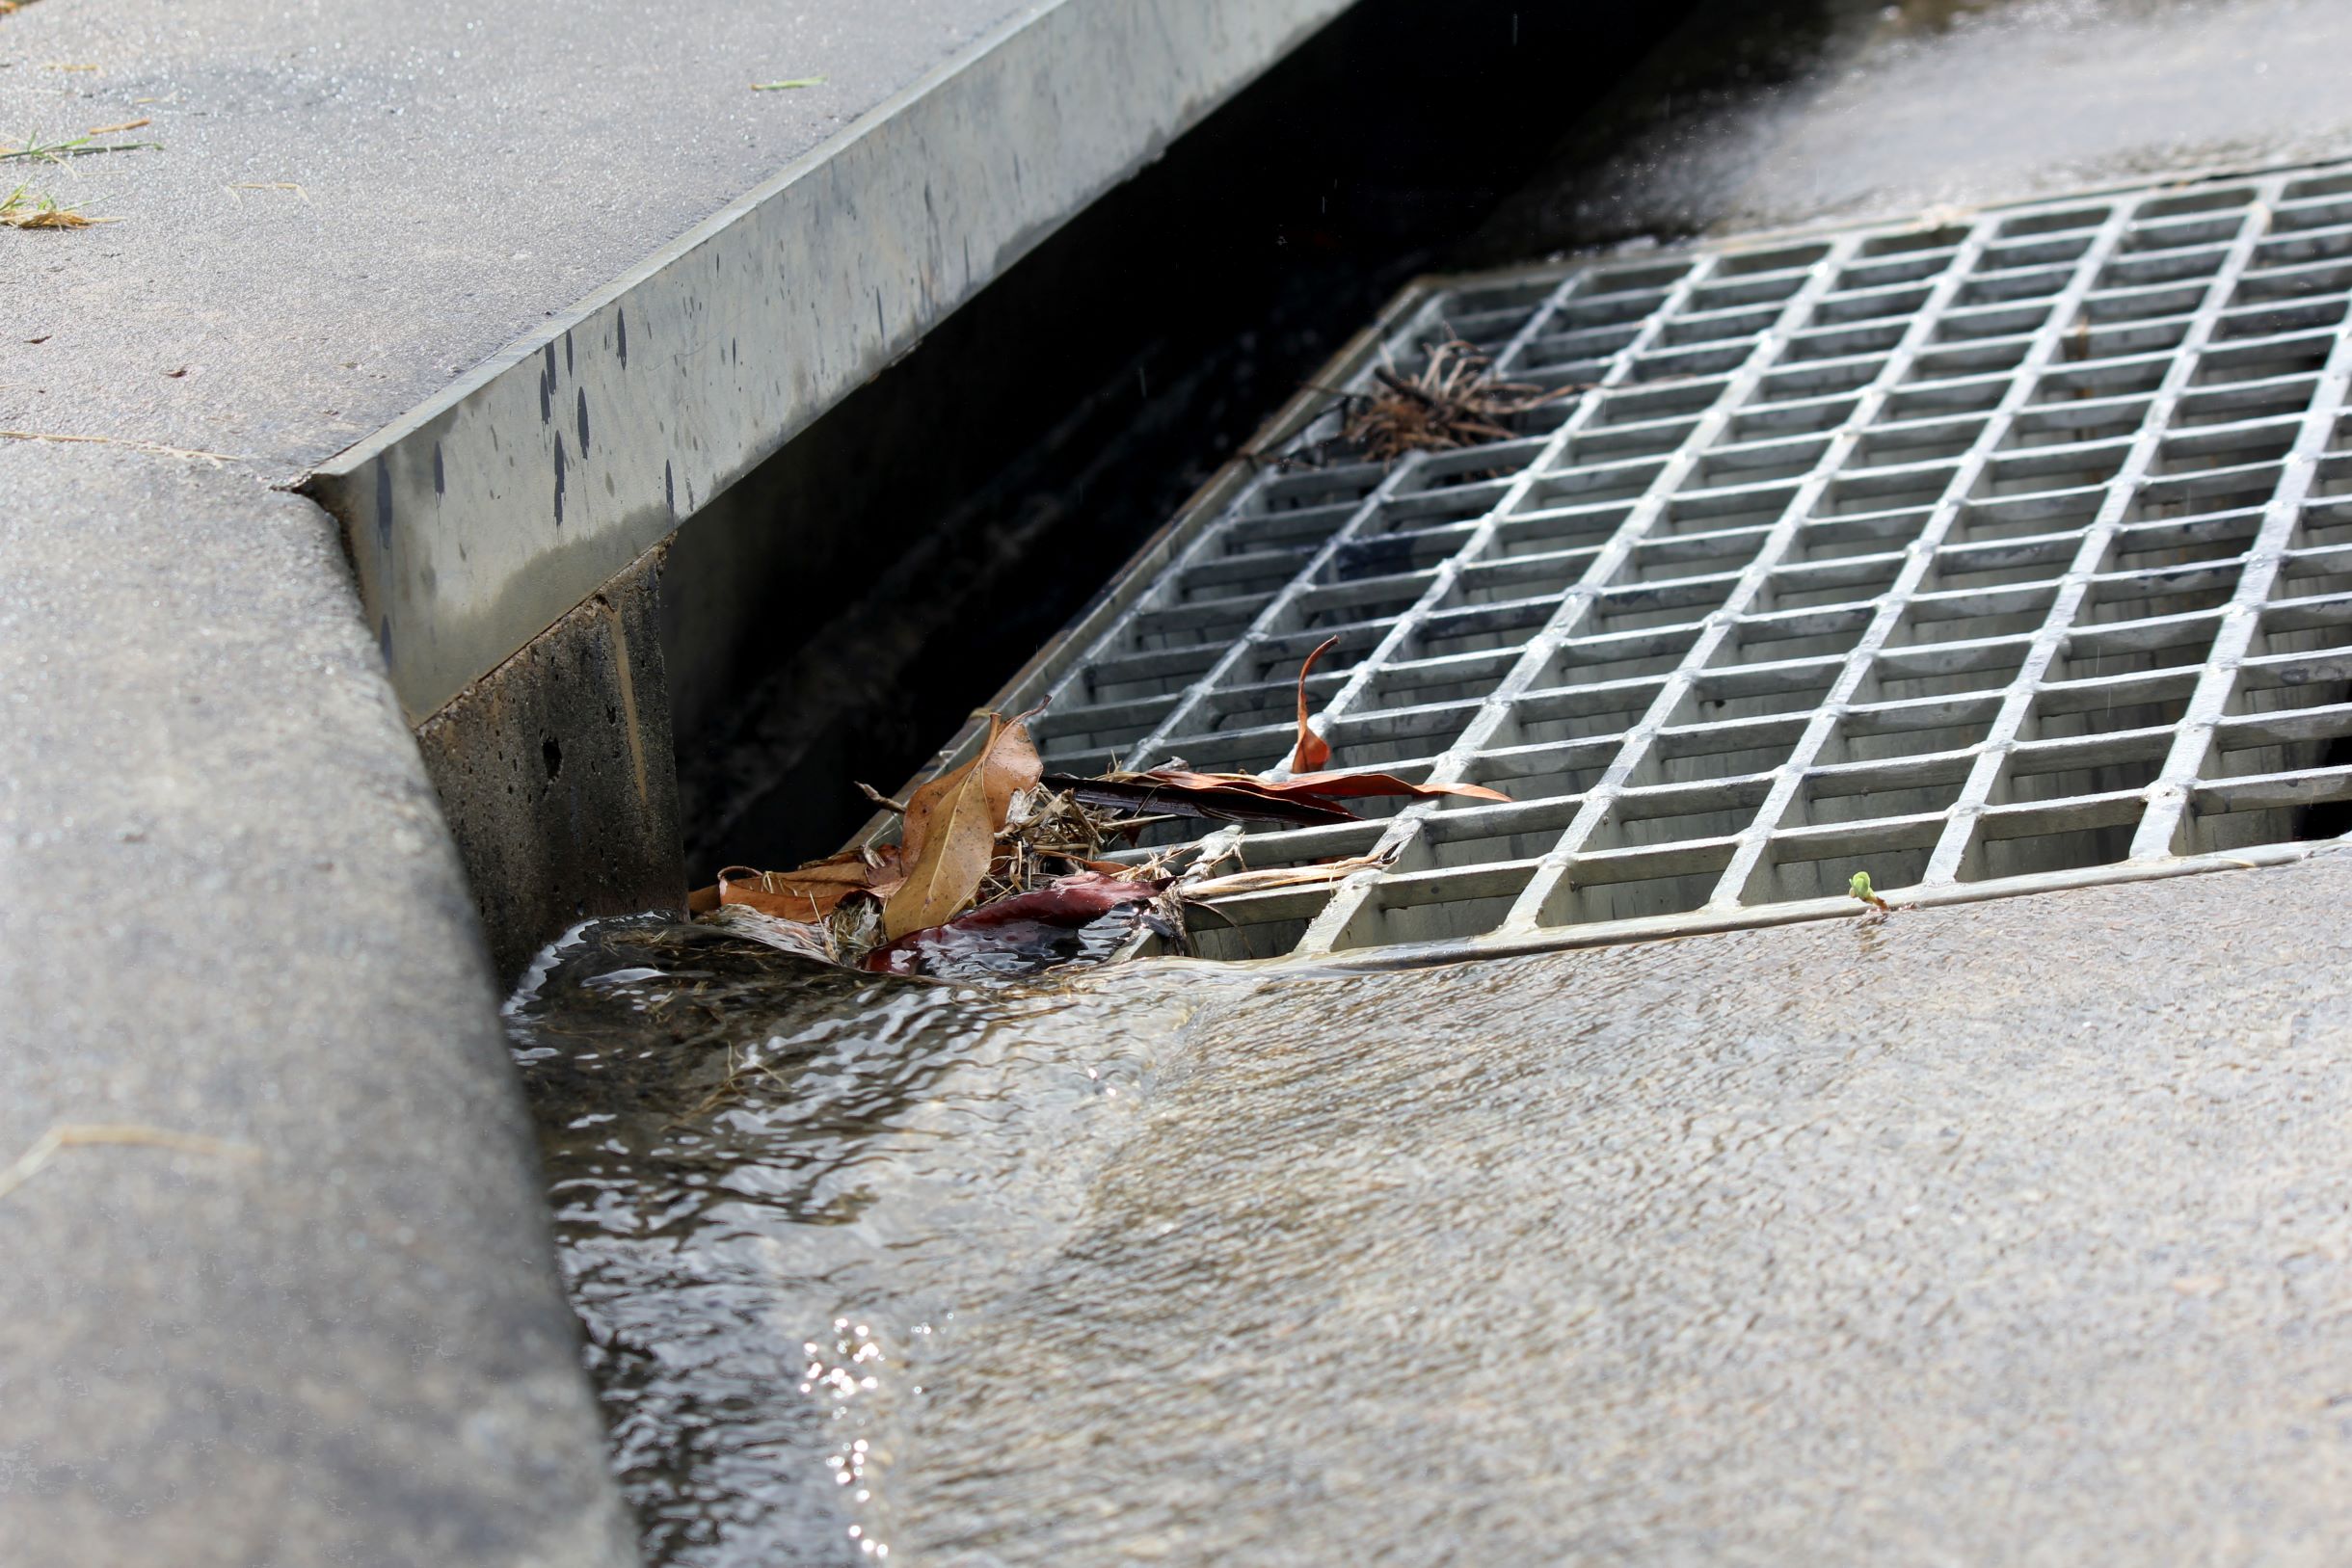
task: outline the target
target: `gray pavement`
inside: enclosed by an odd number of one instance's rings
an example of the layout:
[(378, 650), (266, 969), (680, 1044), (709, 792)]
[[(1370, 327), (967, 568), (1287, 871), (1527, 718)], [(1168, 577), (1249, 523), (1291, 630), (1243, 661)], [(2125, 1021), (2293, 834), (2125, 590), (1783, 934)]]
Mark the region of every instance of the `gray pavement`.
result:
[[(961, 1563), (1623, 1563), (1695, 1565), (2336, 1565), (2352, 1531), (2352, 1170), (2350, 854), (2297, 864), (1831, 922), (1380, 975), (1103, 975), (1024, 1030), (1023, 1072), (976, 1069), (938, 1089), (933, 1118), (857, 1155), (864, 1189), (901, 1198), (862, 1214), (858, 1239), (812, 1244), (886, 1354), (865, 1436), (884, 1455), (868, 1526), (912, 1560)], [(1078, 1113), (1048, 1094), (1100, 1075), (1119, 1088)]]

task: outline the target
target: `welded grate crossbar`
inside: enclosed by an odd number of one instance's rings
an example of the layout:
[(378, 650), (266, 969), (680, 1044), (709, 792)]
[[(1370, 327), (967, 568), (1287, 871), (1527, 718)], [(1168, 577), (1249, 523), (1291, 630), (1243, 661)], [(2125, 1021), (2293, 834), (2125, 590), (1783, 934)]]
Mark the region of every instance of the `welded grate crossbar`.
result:
[(1293, 674), (1310, 648), (1339, 637), (1311, 684), (1341, 764), (1495, 785), (1512, 804), (1414, 803), (1367, 823), (1248, 835), (1240, 847), (1253, 868), (1388, 850), (1388, 869), (1230, 901), (1202, 941), (1221, 956), (1533, 947), (1829, 912), (1858, 869), (1901, 900), (2023, 890), (2071, 876), (2146, 874), (2340, 831), (2325, 814), (2352, 786), (2352, 458), (2344, 321), (2352, 297), (2352, 172), (2308, 171), (1993, 211), (1971, 219), (1655, 254), (1447, 284), (1418, 297), (1378, 353), (1409, 374), (1449, 335), (1479, 343), (1508, 380), (1587, 389), (1520, 417), (1510, 442), (1379, 466), (1265, 467), (1192, 524), (1148, 585), (1049, 679), (1056, 701), (1036, 728), (1050, 764), (1267, 768), (1288, 753)]

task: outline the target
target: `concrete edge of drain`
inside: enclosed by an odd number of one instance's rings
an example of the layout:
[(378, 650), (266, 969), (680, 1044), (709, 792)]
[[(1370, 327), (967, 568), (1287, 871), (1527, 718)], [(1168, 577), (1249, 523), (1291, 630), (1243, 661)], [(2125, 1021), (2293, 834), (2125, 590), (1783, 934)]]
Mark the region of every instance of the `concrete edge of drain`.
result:
[[(1159, 570), (1216, 520), (1256, 469), (1249, 454), (1267, 451), (1305, 430), (1330, 402), (1316, 386), (1346, 385), (1426, 302), (1448, 290), (1567, 276), (1583, 267), (1701, 254), (1734, 254), (1834, 235), (1910, 232), (1995, 213), (2028, 214), (2082, 201), (2339, 167), (2341, 160), (2297, 160), (2280, 164), (2216, 165), (1902, 216), (1831, 218), (1770, 229), (1701, 235), (1671, 245), (1630, 244), (1486, 268), (1419, 275), (1400, 287), (1371, 323), (1354, 334), (1258, 431), (1242, 453), (1227, 461), (1118, 571), (1084, 610), (999, 689), (986, 707), (1006, 714), (1029, 708), (1152, 584)], [(1519, 933), (1318, 955), (1237, 961), (1243, 964), (1350, 970), (1405, 968), (1852, 917), (1864, 913), (1842, 900), (1831, 899), (1602, 923), (1555, 933)], [(2339, 847), (2327, 841), (2032, 875), (1941, 890), (1915, 900), (1914, 907), (1933, 907), (2004, 896), (2301, 861)], [(923, 780), (972, 757), (986, 729), (977, 711), (900, 790), (901, 799)], [(894, 814), (878, 811), (850, 841), (854, 845), (878, 842), (895, 827)]]
[[(1435, 943), (1405, 943), (1339, 951), (1303, 958), (1284, 956), (1250, 962), (1258, 967), (1355, 972), (1424, 968), (1483, 959), (1511, 957), (1869, 917), (1873, 912), (1850, 898), (1838, 897), (1682, 914), (1546, 930), (1519, 931)], [(2227, 871), (2275, 869), (2352, 849), (2345, 839), (2250, 846), (2236, 851), (2053, 871), (1923, 890), (1886, 889), (1897, 919), (1904, 911), (1958, 907), (2008, 897), (2067, 891)]]
[[(574, 609), (694, 510), (892, 360), (1054, 230), (1346, 10), (1353, 0), (1243, 0), (1109, 8), (1060, 0), (1002, 27), (862, 117), (854, 125), (383, 431), (318, 466), (306, 489), (343, 522), (363, 602), (410, 722), (417, 724)], [(1162, 68), (1141, 75), (1109, 67), (1139, 57)]]

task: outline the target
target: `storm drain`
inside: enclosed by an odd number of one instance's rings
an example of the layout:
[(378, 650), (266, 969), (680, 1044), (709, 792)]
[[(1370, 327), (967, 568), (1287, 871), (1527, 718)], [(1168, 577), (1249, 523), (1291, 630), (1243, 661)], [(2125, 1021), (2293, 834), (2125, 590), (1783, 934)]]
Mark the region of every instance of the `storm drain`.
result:
[[(1228, 901), (1198, 937), (1211, 956), (1414, 958), (1583, 943), (1858, 911), (1846, 884), (1860, 869), (1896, 901), (1934, 902), (2286, 858), (2352, 790), (2352, 433), (2343, 324), (2352, 294), (2352, 170), (2309, 171), (2099, 195), (1954, 219), (1443, 281), (1413, 290), (1324, 379), (1363, 389), (1376, 362), (1411, 373), (1452, 336), (1481, 345), (1505, 380), (1582, 389), (1519, 417), (1510, 442), (1376, 466), (1236, 465), (1005, 700), (1054, 699), (1035, 730), (1050, 765), (1271, 769), (1289, 752), (1293, 675), (1318, 642), (1340, 639), (1310, 683), (1339, 765), (1496, 786), (1511, 804), (1413, 802), (1359, 824), (1249, 833), (1238, 847), (1251, 868), (1388, 850), (1391, 864), (1330, 888), (1278, 890)], [(1332, 434), (1330, 413), (1291, 419), (1290, 451)]]

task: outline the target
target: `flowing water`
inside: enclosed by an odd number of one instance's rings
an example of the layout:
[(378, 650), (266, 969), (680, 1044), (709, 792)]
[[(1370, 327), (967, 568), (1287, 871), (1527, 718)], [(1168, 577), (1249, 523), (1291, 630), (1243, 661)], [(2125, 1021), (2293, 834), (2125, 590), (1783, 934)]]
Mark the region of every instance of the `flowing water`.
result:
[(834, 973), (690, 926), (607, 921), (556, 949), (510, 1009), (547, 1155), (562, 1253), (650, 1558), (656, 1565), (1411, 1562), (2336, 1562), (2352, 1519), (2352, 977), (2310, 955), (2342, 950), (2352, 856), (2308, 864), (1841, 921), (1390, 973), (1248, 970), (1156, 959), (1044, 983), (945, 984)]
[[(1458, 1026), (1478, 971), (1349, 978), (1265, 975), (1163, 960), (1034, 984), (948, 985), (838, 974), (688, 927), (628, 920), (590, 928), (546, 962), (509, 1011), (547, 1148), (563, 1256), (653, 1560), (696, 1565), (872, 1561), (1335, 1560), (1426, 1539), (1492, 1484), (1540, 1464), (1544, 1447), (1510, 1386), (1560, 1300), (1539, 1287), (1565, 1168), (1514, 1156), (1526, 1078), (1557, 1076), (1560, 1059), (1478, 1050), (1483, 1025)], [(1379, 1040), (1327, 1029), (1333, 986), (1382, 991)], [(1461, 1222), (1501, 1203), (1505, 1224)]]

